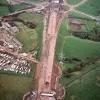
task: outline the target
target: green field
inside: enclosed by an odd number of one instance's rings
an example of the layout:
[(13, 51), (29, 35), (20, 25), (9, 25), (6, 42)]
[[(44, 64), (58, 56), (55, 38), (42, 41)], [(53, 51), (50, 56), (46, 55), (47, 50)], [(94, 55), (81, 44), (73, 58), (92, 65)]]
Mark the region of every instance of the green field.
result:
[(38, 25), (39, 23), (40, 25), (43, 21), (44, 16), (40, 14), (34, 13), (23, 13), (19, 15), (19, 19), (20, 18), (26, 21), (30, 21)]
[(4, 4), (8, 2), (5, 0), (0, 0), (0, 4)]
[(9, 71), (10, 72), (6, 71), (8, 72), (4, 71), (0, 71), (0, 100), (22, 100), (24, 94), (28, 92), (33, 89), (34, 85), (33, 79), (34, 75), (33, 77), (34, 73), (36, 64), (35, 66), (35, 64), (30, 62), (31, 68), (31, 72), (29, 74), (23, 75), (25, 74), (11, 72)]
[(10, 13), (8, 7), (0, 6), (0, 16), (2, 16), (6, 15)]
[(69, 12), (70, 17), (71, 16), (83, 18), (89, 18), (87, 16), (77, 13), (73, 12)]
[(63, 49), (63, 53), (64, 53), (66, 57), (76, 57), (81, 59), (85, 59), (86, 57), (91, 56), (95, 57), (96, 56), (100, 57), (100, 43), (92, 42), (94, 41), (84, 40), (80, 39), (73, 36), (68, 37), (66, 38), (65, 43)]
[[(3, 16), (9, 14), (10, 12), (7, 6), (0, 6), (0, 16)], [(27, 7), (24, 5), (15, 5), (13, 6), (12, 7), (13, 11), (17, 11), (25, 8)]]
[(75, 5), (81, 2), (83, 0), (67, 0), (68, 4)]
[(98, 16), (99, 15), (100, 5), (99, 7), (100, 1), (100, 0), (88, 0), (88, 1), (79, 7), (77, 8), (76, 9), (80, 11), (91, 15)]
[(14, 75), (10, 75), (0, 74), (0, 100), (22, 100), (24, 94), (27, 93), (30, 89), (31, 91), (31, 89), (33, 85), (33, 78), (31, 77), (18, 76)]
[[(100, 57), (100, 51), (99, 53), (100, 47), (100, 43), (98, 42), (90, 41), (85, 39), (85, 40), (77, 38), (73, 36), (71, 36), (71, 32), (70, 34), (67, 29), (68, 25), (67, 26), (68, 20), (65, 18), (63, 21), (61, 26), (60, 29), (58, 36), (56, 50), (56, 58), (58, 57), (61, 52), (63, 52), (63, 55), (64, 53), (66, 57), (77, 57), (81, 59), (85, 59), (86, 57), (91, 56), (95, 57), (96, 56)], [(89, 27), (92, 29), (95, 25), (96, 23), (95, 22), (91, 23), (92, 22), (88, 21)]]
[(30, 29), (21, 23), (17, 23), (19, 27), (20, 31), (20, 33), (16, 35), (16, 37), (23, 45), (23, 50), (24, 52), (28, 52), (38, 47), (40, 45), (38, 44), (42, 42), (38, 42), (40, 41), (39, 36), (41, 36), (43, 29), (42, 30), (40, 29), (44, 26), (41, 26), (41, 25), (43, 21), (43, 15), (38, 14), (34, 13), (35, 14), (29, 13), (24, 13), (20, 15), (19, 14), (19, 18), (23, 19), (25, 21), (30, 21), (38, 26), (34, 29)]
[(38, 50), (37, 59), (39, 60), (41, 55), (42, 49), (42, 40), (43, 36), (42, 38), (43, 28), (43, 24), (44, 23), (40, 24), (38, 28), (36, 28), (36, 31), (38, 35), (38, 46), (39, 46)]
[(23, 5), (15, 5), (13, 6), (12, 6), (14, 11), (16, 11), (27, 8), (27, 6)]
[(100, 87), (99, 89), (100, 81), (100, 72), (99, 74), (100, 67), (96, 67), (96, 65), (94, 69), (93, 66), (86, 66), (88, 67), (84, 69), (84, 70), (80, 72), (76, 72), (72, 73), (75, 75), (70, 78), (63, 78), (59, 81), (65, 86), (66, 90), (66, 95), (64, 100), (99, 100), (100, 98), (99, 91), (100, 93)]
[(32, 50), (37, 47), (37, 34), (35, 30), (31, 29), (30, 29), (21, 23), (17, 23), (18, 26), (20, 30), (20, 33), (17, 34), (16, 37), (23, 45), (23, 51), (26, 52), (30, 52), (28, 51)]
[[(78, 30), (74, 27), (76, 26), (72, 26), (70, 27), (69, 25), (68, 29), (74, 31), (80, 31), (85, 32), (89, 32), (89, 34), (94, 34), (95, 35), (94, 29), (97, 29), (99, 33), (100, 27), (100, 23), (99, 25), (96, 21), (88, 20), (89, 18), (80, 14), (72, 12), (70, 12), (69, 15), (73, 17), (76, 17), (76, 21), (80, 20), (78, 21), (81, 23), (82, 22), (86, 25), (82, 26), (81, 25), (81, 30)], [(86, 18), (86, 19), (85, 20), (85, 18)]]
[[(96, 64), (85, 65), (85, 66), (82, 71), (73, 72), (71, 77), (69, 78), (64, 78), (64, 76), (63, 75), (60, 81), (65, 87), (66, 91), (66, 95), (64, 100), (99, 100), (100, 98), (99, 93), (98, 95), (99, 91), (100, 93), (99, 86), (97, 86), (100, 82), (100, 80), (97, 80), (97, 77), (100, 77), (100, 72), (99, 74), (100, 66), (98, 69), (98, 67), (100, 64), (100, 63), (96, 63)], [(83, 61), (85, 61), (87, 57), (99, 57), (100, 59), (100, 42), (96, 42), (85, 39), (75, 38), (77, 37), (71, 36), (71, 32), (70, 34), (67, 29), (68, 25), (68, 20), (65, 18), (63, 21), (61, 26), (60, 29), (57, 41), (56, 52), (56, 60), (61, 52), (63, 53), (65, 57), (69, 58), (74, 57), (76, 57), (82, 60)], [(69, 68), (73, 68), (72, 69), (76, 66), (77, 62), (68, 63), (70, 62), (66, 63), (62, 66), (61, 67), (63, 71)], [(95, 22), (87, 21), (88, 26), (92, 29), (95, 25), (96, 24)]]

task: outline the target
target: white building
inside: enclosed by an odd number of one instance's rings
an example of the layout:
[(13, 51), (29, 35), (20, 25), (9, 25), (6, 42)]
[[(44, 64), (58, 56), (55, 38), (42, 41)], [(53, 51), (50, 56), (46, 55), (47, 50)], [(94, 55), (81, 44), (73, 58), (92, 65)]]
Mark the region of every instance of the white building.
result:
[(6, 30), (12, 33), (12, 34), (15, 33), (19, 33), (19, 28), (18, 30), (17, 26), (12, 26), (8, 23), (6, 22), (2, 22), (2, 27)]
[(52, 3), (59, 3), (59, 0), (52, 0)]

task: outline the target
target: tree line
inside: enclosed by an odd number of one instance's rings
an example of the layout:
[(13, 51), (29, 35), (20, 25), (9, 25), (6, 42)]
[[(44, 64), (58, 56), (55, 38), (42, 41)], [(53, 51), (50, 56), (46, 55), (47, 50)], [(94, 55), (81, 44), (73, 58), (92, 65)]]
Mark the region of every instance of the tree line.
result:
[(85, 59), (84, 61), (78, 58), (73, 57), (75, 58), (71, 57), (73, 58), (66, 58), (64, 62), (67, 62), (72, 63), (76, 61), (76, 62), (80, 62), (78, 63), (73, 67), (75, 68), (69, 68), (63, 71), (63, 74), (65, 78), (71, 77), (73, 75), (72, 72), (81, 71), (82, 71), (85, 66), (88, 65), (94, 64), (98, 61), (100, 61), (100, 58), (98, 57), (87, 57), (86, 61)]
[[(87, 32), (72, 32), (72, 35), (78, 37), (82, 39), (86, 39), (91, 40), (96, 42), (100, 42), (100, 32), (95, 32), (95, 34), (91, 33), (91, 34)], [(97, 31), (96, 28), (95, 31)]]

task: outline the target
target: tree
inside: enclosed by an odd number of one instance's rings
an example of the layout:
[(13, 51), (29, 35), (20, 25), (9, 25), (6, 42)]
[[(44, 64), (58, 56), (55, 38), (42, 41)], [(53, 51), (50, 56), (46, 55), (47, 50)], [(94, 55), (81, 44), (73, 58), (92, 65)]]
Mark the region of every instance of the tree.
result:
[(82, 69), (83, 68), (79, 65), (78, 65), (73, 69), (76, 71), (81, 71)]
[(63, 70), (64, 77), (67, 78), (71, 76), (72, 76), (72, 74), (68, 72), (65, 70), (64, 72)]
[(69, 68), (67, 70), (68, 73), (72, 73), (73, 71), (73, 69)]

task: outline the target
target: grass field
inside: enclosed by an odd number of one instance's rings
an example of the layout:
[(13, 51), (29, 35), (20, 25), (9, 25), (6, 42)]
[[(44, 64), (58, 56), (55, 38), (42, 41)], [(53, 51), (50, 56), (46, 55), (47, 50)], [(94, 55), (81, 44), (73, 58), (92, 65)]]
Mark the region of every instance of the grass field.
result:
[[(97, 77), (100, 77), (100, 72), (99, 74), (100, 67), (98, 69), (98, 67), (100, 64), (100, 62), (99, 62), (95, 64), (86, 65), (83, 69), (83, 70), (79, 72), (79, 71), (71, 73), (74, 74), (69, 78), (64, 78), (64, 76), (60, 79), (60, 83), (62, 83), (65, 87), (66, 91), (66, 95), (64, 100), (99, 100), (100, 98), (99, 93), (98, 95), (99, 91), (100, 93), (99, 86), (97, 86), (100, 82), (100, 80), (97, 79)], [(100, 42), (96, 42), (84, 39), (80, 39), (73, 36), (67, 31), (67, 24), (65, 24), (69, 21), (66, 19), (64, 19), (60, 28), (60, 29), (57, 41), (56, 54), (56, 60), (58, 56), (61, 52), (63, 53), (65, 57), (76, 57), (84, 61), (86, 60), (86, 57), (100, 57)], [(74, 68), (76, 65), (76, 63), (65, 63), (62, 67), (61, 65), (62, 70), (65, 70), (69, 68)], [(95, 23), (87, 22), (90, 28), (93, 28), (95, 25)]]
[(100, 0), (88, 0), (88, 1), (79, 7), (77, 8), (76, 9), (80, 11), (91, 15), (98, 16), (99, 14), (99, 10), (100, 8), (99, 3), (100, 5)]
[(15, 5), (13, 6), (12, 6), (14, 11), (16, 11), (26, 8), (26, 6), (24, 5)]
[(99, 85), (100, 81), (100, 72), (99, 74), (100, 67), (96, 67), (96, 65), (94, 69), (93, 68), (92, 70), (93, 66), (87, 66), (87, 68), (85, 68), (82, 72), (78, 72), (72, 73), (75, 75), (70, 78), (66, 78), (68, 79), (63, 78), (60, 80), (63, 85), (64, 83), (64, 85), (66, 89), (66, 95), (64, 100), (99, 100), (100, 98), (99, 92), (100, 92), (99, 86), (100, 84)]
[(17, 34), (16, 37), (23, 45), (23, 52), (28, 52), (32, 50), (37, 47), (37, 34), (35, 30), (31, 29), (30, 29), (21, 23), (17, 23), (18, 26), (20, 30), (20, 33)]
[(67, 0), (68, 4), (75, 5), (81, 2), (83, 0)]
[(0, 100), (22, 100), (23, 95), (29, 91), (29, 89), (30, 91), (33, 85), (33, 78), (31, 77), (18, 76), (14, 75), (10, 75), (0, 74)]
[(63, 53), (64, 53), (66, 57), (76, 57), (81, 59), (85, 59), (86, 57), (91, 56), (95, 57), (96, 56), (100, 57), (100, 43), (92, 42), (94, 41), (84, 40), (80, 39), (72, 36), (68, 37), (67, 37), (65, 41), (65, 43), (63, 49)]
[[(7, 6), (0, 6), (0, 16), (3, 16), (9, 14), (10, 12)], [(13, 8), (13, 11), (17, 11), (23, 9), (27, 7), (25, 5), (15, 5), (11, 7)], [(2, 2), (2, 3), (5, 3), (5, 2)], [(0, 1), (1, 2), (1, 1)]]
[(23, 13), (19, 15), (19, 19), (20, 18), (26, 21), (30, 21), (38, 25), (39, 23), (40, 25), (43, 21), (44, 16), (40, 14), (34, 13)]
[(0, 3), (3, 4), (7, 3), (7, 1), (5, 0), (0, 0)]
[(2, 16), (6, 15), (10, 13), (8, 7), (0, 6), (0, 16)]
[(79, 14), (80, 13), (70, 12), (69, 13), (70, 17), (71, 16), (83, 18), (89, 18), (87, 16)]
[(26, 74), (26, 75), (18, 73), (10, 72), (6, 71), (8, 72), (2, 71), (0, 71), (0, 100), (22, 100), (24, 94), (28, 92), (33, 89), (34, 85), (33, 79), (34, 75), (35, 67), (36, 65), (34, 63), (30, 63), (31, 65), (31, 70), (30, 74)]
[[(99, 53), (100, 48), (100, 44), (99, 42), (95, 42), (91, 41), (85, 39), (85, 40), (77, 38), (73, 36), (71, 36), (71, 32), (70, 34), (67, 29), (68, 25), (67, 24), (68, 20), (65, 18), (63, 21), (61, 26), (60, 29), (58, 36), (56, 48), (56, 59), (58, 55), (62, 52), (64, 53), (66, 57), (77, 57), (81, 59), (84, 59), (89, 56), (95, 56), (93, 57), (97, 56), (100, 57), (100, 51)], [(96, 23), (95, 22), (91, 23), (92, 22), (88, 21), (89, 27), (92, 29), (95, 25)]]
[(43, 24), (43, 15), (38, 14), (34, 13), (35, 14), (31, 13), (24, 13), (20, 15), (19, 18), (23, 19), (25, 21), (30, 21), (36, 24), (38, 26), (34, 29), (30, 29), (28, 28), (24, 25), (20, 23), (19, 25), (20, 31), (20, 33), (16, 35), (16, 37), (23, 45), (23, 50), (24, 52), (28, 52), (33, 49), (34, 49), (39, 46), (39, 49), (41, 45), (39, 44), (42, 43), (42, 38), (43, 26), (42, 22)]

